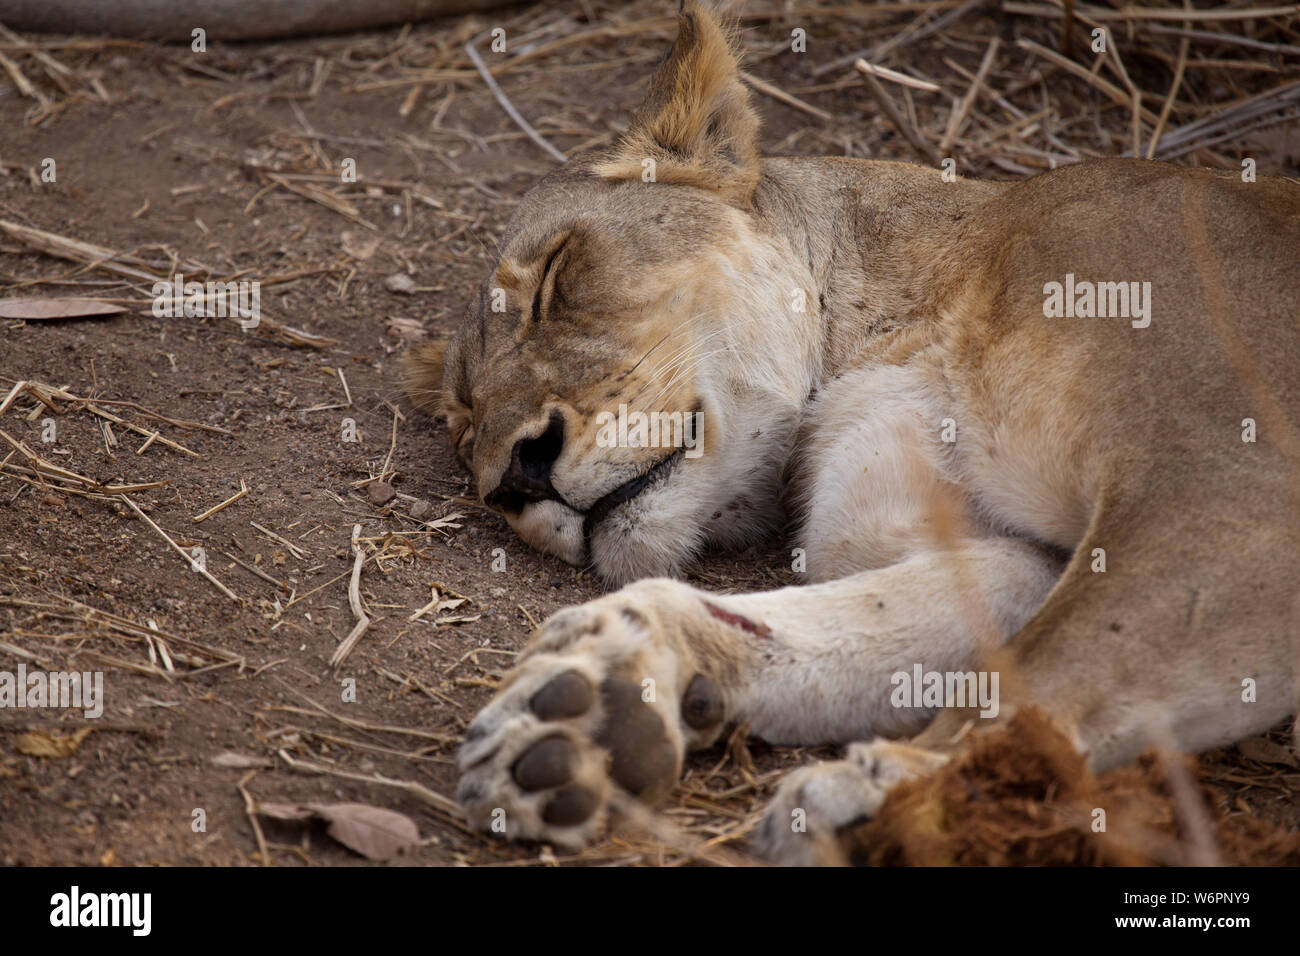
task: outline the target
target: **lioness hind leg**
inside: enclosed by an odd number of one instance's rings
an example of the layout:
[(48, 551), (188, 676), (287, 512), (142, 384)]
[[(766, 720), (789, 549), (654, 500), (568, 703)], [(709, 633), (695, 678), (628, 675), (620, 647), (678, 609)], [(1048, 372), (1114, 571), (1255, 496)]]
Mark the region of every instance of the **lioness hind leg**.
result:
[[(757, 848), (774, 863), (799, 864), (835, 861), (835, 833), (842, 827), (875, 814), (893, 784), (937, 766), (979, 732), (1007, 719), (1022, 705), (1035, 704), (1085, 755), (1096, 773), (1128, 762), (1150, 745), (1173, 745), (1190, 753), (1226, 744), (1265, 730), (1296, 710), (1300, 697), (1296, 666), (1300, 658), (1300, 603), (1292, 556), (1297, 553), (1296, 530), (1260, 522), (1251, 536), (1255, 551), (1221, 546), (1241, 533), (1242, 515), (1195, 509), (1176, 515), (1151, 511), (1144, 515), (1114, 511), (1101, 515), (1041, 608), (998, 654), (1002, 692), (997, 719), (987, 721), (973, 708), (944, 708), (924, 731), (906, 743), (881, 740), (851, 746), (846, 759), (803, 769), (784, 780), (757, 834)], [(1096, 549), (1106, 552), (1107, 570), (1100, 570)]]
[(835, 865), (845, 862), (837, 837), (842, 829), (872, 818), (884, 803), (890, 789), (902, 781), (930, 773), (948, 761), (948, 755), (898, 742), (880, 739), (850, 745), (843, 760), (831, 761), (800, 768), (783, 779), (752, 840), (753, 849), (764, 859), (783, 866)]
[[(1191, 753), (1222, 746), (1263, 731), (1295, 711), (1300, 699), (1300, 595), (1293, 557), (1300, 552), (1300, 530), (1250, 513), (1248, 500), (1267, 501), (1267, 496), (1250, 494), (1242, 483), (1229, 506), (1186, 507), (1176, 514), (1165, 510), (1113, 509), (1099, 517), (1046, 603), (1005, 648), (1004, 719), (1022, 702), (1038, 705), (1087, 757), (1091, 769), (1098, 772), (1128, 762), (1151, 744), (1170, 745)], [(958, 733), (971, 714), (947, 710), (913, 743), (941, 748)], [(1095, 556), (1104, 550), (1107, 569), (1102, 572)]]
[[(1300, 615), (1294, 559), (1300, 544), (1297, 529), (1269, 520), (1252, 521), (1240, 487), (1235, 507), (1186, 507), (1176, 514), (1153, 508), (1115, 509), (1099, 517), (1046, 603), (1006, 647), (1009, 701), (1037, 704), (1077, 745), (1095, 772), (1126, 763), (1152, 743), (1170, 743), (1190, 753), (1225, 745), (1266, 729), (1296, 710), (1296, 671)], [(933, 745), (958, 728), (963, 715), (945, 712), (915, 743)], [(1100, 571), (1094, 554), (1104, 550), (1108, 569)]]

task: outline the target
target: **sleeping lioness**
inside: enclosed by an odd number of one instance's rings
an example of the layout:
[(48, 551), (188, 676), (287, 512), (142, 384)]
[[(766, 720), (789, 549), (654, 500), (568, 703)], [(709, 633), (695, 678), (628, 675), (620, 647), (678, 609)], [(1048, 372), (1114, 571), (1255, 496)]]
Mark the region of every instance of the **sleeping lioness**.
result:
[[(429, 346), (411, 356), (412, 395), (437, 402), (480, 495), (533, 547), (594, 570), (617, 591), (549, 618), (465, 737), (459, 798), (475, 825), (573, 848), (595, 837), (619, 788), (652, 802), (673, 787), (687, 750), (711, 745), (730, 724), (776, 744), (853, 743), (846, 759), (791, 773), (757, 835), (757, 848), (780, 862), (814, 861), (819, 840), (878, 809), (891, 783), (938, 766), (982, 729), (1036, 703), (1099, 771), (1127, 761), (1154, 740), (1195, 752), (1263, 731), (1296, 708), (1299, 611), (1300, 186), (1131, 159), (1080, 163), (1019, 183), (968, 182), (910, 163), (758, 156), (758, 126), (726, 35), (708, 12), (687, 5), (676, 41), (617, 146), (575, 157), (528, 192), (509, 226), (478, 305), (447, 348)], [(673, 579), (704, 547), (745, 548), (787, 525), (796, 528), (792, 564), (810, 583), (758, 594), (714, 595)]]

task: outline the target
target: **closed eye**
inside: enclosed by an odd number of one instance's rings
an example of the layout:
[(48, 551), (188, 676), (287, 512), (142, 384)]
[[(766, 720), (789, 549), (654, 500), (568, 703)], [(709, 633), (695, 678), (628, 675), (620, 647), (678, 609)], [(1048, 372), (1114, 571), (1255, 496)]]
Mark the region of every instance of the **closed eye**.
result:
[(557, 259), (567, 244), (571, 233), (565, 233), (546, 260), (533, 300), (530, 315), (531, 321), (539, 321), (542, 317), (545, 300), (549, 298), (548, 292), (553, 290), (554, 284), (552, 275)]

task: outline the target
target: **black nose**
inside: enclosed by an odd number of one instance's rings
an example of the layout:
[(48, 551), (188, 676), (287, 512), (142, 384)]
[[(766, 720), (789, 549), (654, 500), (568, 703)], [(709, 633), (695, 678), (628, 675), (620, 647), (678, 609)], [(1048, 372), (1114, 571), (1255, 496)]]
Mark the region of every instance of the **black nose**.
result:
[(551, 484), (551, 471), (563, 448), (564, 436), (564, 418), (556, 411), (551, 414), (546, 430), (536, 437), (520, 439), (514, 446), (510, 463), (498, 486), (484, 498), (490, 506), (502, 506), (506, 511), (519, 512), (526, 502), (560, 498)]

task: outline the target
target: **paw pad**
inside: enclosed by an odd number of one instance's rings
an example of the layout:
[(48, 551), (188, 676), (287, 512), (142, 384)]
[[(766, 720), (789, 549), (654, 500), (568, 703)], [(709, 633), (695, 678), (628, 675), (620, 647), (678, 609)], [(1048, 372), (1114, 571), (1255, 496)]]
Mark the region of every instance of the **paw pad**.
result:
[(721, 688), (715, 681), (703, 675), (696, 675), (688, 686), (682, 700), (682, 716), (687, 725), (696, 730), (706, 730), (714, 727), (723, 721), (724, 713)]
[(552, 679), (533, 695), (529, 705), (534, 714), (542, 720), (552, 720), (576, 717), (586, 713), (592, 705), (594, 697), (591, 685), (587, 679), (576, 670), (568, 670)]
[(656, 798), (669, 790), (677, 776), (678, 758), (668, 736), (662, 719), (653, 706), (643, 701), (641, 684), (625, 678), (609, 678), (602, 684), (601, 695), (606, 717), (605, 725), (597, 736), (597, 742), (611, 752), (611, 775), (622, 787), (638, 797), (649, 800)]
[(545, 822), (554, 826), (575, 826), (587, 820), (598, 808), (598, 799), (591, 791), (581, 786), (571, 785), (557, 791), (542, 812), (542, 818)]
[(563, 736), (552, 736), (543, 739), (531, 747), (515, 764), (512, 770), (512, 778), (525, 791), (534, 791), (556, 787), (569, 781), (572, 777), (576, 754), (574, 746)]

